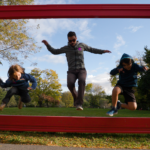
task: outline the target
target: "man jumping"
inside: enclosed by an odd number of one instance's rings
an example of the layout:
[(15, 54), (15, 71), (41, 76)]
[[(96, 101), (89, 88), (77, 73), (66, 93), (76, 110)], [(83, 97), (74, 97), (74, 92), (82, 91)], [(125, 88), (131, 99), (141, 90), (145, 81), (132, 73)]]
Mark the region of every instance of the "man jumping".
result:
[[(75, 106), (77, 110), (83, 110), (83, 106), (82, 108), (83, 103), (83, 99), (84, 95), (85, 87), (86, 82), (85, 82), (87, 74), (85, 67), (84, 60), (84, 55), (83, 51), (87, 51), (92, 53), (99, 54), (107, 53), (111, 53), (111, 51), (107, 50), (96, 49), (89, 46), (83, 43), (79, 43), (77, 40), (77, 37), (75, 32), (70, 31), (68, 34), (68, 45), (63, 47), (59, 49), (55, 49), (49, 45), (49, 43), (45, 40), (41, 41), (47, 46), (47, 48), (51, 53), (56, 55), (64, 53), (66, 53), (67, 60), (68, 64), (67, 79), (67, 84), (68, 88), (72, 94), (72, 95), (74, 99), (74, 106)], [(75, 83), (78, 78), (78, 86), (79, 84), (78, 93), (75, 88)]]

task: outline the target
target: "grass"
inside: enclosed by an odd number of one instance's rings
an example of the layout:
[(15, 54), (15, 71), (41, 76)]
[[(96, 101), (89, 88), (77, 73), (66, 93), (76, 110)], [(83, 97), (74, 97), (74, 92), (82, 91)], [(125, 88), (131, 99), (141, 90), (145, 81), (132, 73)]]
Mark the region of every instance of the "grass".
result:
[[(29, 115), (46, 116), (83, 116), (100, 117), (107, 117), (106, 114), (106, 112), (110, 109), (105, 109), (89, 108), (85, 108), (84, 111), (78, 111), (74, 108), (24, 108), (20, 110), (17, 108), (6, 108), (2, 111), (0, 111), (0, 115)], [(118, 115), (115, 115), (115, 117), (150, 117), (150, 111), (140, 110), (133, 111), (127, 110), (123, 109), (125, 110), (119, 110), (119, 111)]]
[[(97, 148), (118, 148), (139, 149), (150, 149), (150, 134), (98, 134), (66, 133), (51, 133), (43, 132), (45, 133), (33, 132), (16, 132), (4, 131), (0, 131), (0, 143), (22, 144), (40, 145), (55, 146), (76, 147)], [(17, 108), (5, 108), (1, 113), (0, 111), (0, 115), (30, 115), (51, 116), (81, 116), (102, 117), (106, 117), (106, 112), (110, 109), (101, 109), (89, 108), (85, 108), (84, 111), (76, 111), (75, 108), (24, 108), (20, 110)], [(124, 110), (119, 110), (119, 114), (114, 117), (150, 117), (150, 111), (138, 110), (134, 111)]]
[(95, 148), (119, 148), (138, 149), (150, 149), (150, 135), (146, 134), (142, 135), (138, 134), (93, 134), (70, 133), (47, 133), (27, 132), (6, 132), (0, 131), (0, 143), (22, 144), (40, 145), (55, 146), (72, 147), (76, 147)]

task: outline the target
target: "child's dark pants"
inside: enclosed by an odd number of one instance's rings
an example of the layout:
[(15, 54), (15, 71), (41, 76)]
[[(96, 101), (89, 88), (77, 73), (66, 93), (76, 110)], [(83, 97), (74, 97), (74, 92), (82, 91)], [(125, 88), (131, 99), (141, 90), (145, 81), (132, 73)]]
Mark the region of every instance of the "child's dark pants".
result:
[(23, 90), (16, 87), (13, 87), (9, 90), (8, 91), (5, 97), (2, 101), (3, 103), (7, 104), (10, 100), (10, 98), (14, 95), (19, 95), (21, 97), (21, 101), (25, 103), (29, 103), (31, 100), (31, 99), (28, 93), (28, 90)]

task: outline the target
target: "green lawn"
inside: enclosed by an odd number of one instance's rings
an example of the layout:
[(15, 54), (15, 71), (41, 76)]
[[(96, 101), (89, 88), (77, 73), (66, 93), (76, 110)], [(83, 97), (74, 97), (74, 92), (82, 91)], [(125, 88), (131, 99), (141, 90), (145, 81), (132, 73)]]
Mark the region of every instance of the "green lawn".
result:
[[(107, 116), (106, 113), (109, 109), (104, 109), (90, 108), (86, 108), (82, 111), (78, 111), (74, 108), (23, 108), (20, 110), (17, 108), (6, 108), (2, 111), (0, 111), (0, 115), (30, 115), (47, 116), (83, 116), (100, 117), (105, 117)], [(127, 110), (123, 109), (125, 110), (119, 110), (119, 111), (118, 115), (115, 115), (115, 117), (150, 117), (150, 111), (140, 110), (133, 111)]]

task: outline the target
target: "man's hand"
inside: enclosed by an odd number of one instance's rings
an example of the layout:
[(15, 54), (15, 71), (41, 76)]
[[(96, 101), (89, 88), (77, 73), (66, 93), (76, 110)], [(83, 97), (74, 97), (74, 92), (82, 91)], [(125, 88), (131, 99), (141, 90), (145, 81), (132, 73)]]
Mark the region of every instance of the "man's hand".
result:
[(112, 52), (108, 50), (104, 50), (104, 53), (110, 53)]
[(145, 65), (143, 68), (146, 72), (148, 69)]
[(32, 88), (30, 87), (28, 87), (27, 90), (32, 90)]
[(41, 41), (46, 45), (48, 45), (48, 42), (45, 40)]
[(124, 74), (123, 68), (122, 68), (118, 69), (119, 74), (121, 72), (123, 72)]

